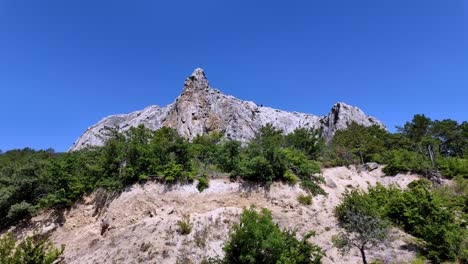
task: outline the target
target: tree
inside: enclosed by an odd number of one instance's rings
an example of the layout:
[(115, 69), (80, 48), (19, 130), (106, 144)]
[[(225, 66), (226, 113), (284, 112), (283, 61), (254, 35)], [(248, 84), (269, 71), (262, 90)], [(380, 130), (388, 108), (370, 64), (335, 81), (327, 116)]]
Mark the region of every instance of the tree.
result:
[(320, 135), (320, 131), (311, 129), (301, 128), (297, 128), (291, 133), (285, 136), (285, 146), (288, 147), (294, 148), (304, 153), (311, 159), (317, 159), (320, 152), (324, 146), (324, 140)]
[(406, 122), (403, 127), (397, 127), (398, 132), (402, 133), (403, 134), (409, 138), (412, 142), (419, 142), (425, 137), (430, 134), (430, 127), (432, 122), (430, 118), (429, 118), (424, 115), (417, 114), (413, 116), (413, 118), (411, 122)]
[(216, 131), (212, 131), (211, 133), (203, 135), (197, 135), (193, 140), (190, 146), (190, 150), (194, 157), (200, 162), (205, 165), (205, 167), (209, 164), (213, 164), (217, 158), (218, 149), (219, 147), (218, 145), (223, 135), (222, 133)]
[(333, 139), (332, 143), (336, 153), (346, 164), (359, 163), (363, 164), (363, 163), (371, 161), (372, 156), (383, 151), (384, 147), (384, 140), (388, 133), (384, 130), (376, 125), (368, 127), (359, 124), (355, 122), (351, 122), (346, 129), (337, 131)]
[(221, 169), (225, 172), (233, 173), (238, 173), (239, 169), (241, 145), (242, 144), (238, 141), (231, 140), (224, 142), (221, 146), (219, 152), (217, 156), (218, 163)]
[(465, 152), (468, 144), (468, 135), (463, 134), (466, 124), (461, 124), (459, 125), (457, 121), (449, 119), (445, 119), (441, 121), (437, 120), (433, 122), (431, 129), (431, 133), (434, 137), (438, 139), (440, 143), (440, 153), (445, 156), (452, 157), (464, 157)]
[(353, 191), (346, 193), (343, 202), (335, 208), (335, 215), (338, 219), (340, 225), (343, 229), (343, 232), (333, 238), (333, 242), (336, 247), (340, 249), (342, 253), (346, 253), (352, 248), (357, 248), (360, 252), (364, 264), (367, 264), (367, 261), (365, 251), (380, 245), (388, 239), (389, 226), (387, 222), (381, 219), (375, 202), (369, 199), (367, 195), (361, 191), (353, 190)]
[(308, 234), (300, 241), (296, 239), (296, 234), (291, 231), (282, 231), (272, 220), (271, 212), (264, 208), (258, 213), (253, 206), (252, 208), (243, 210), (240, 219), (240, 223), (233, 226), (230, 233), (230, 237), (224, 248), (225, 254), (224, 262), (230, 264), (244, 264), (265, 263), (263, 264), (290, 263), (305, 264), (320, 263), (324, 254), (321, 248), (307, 241), (313, 234), (312, 232)]
[(241, 162), (240, 172), (243, 176), (251, 180), (270, 183), (274, 180), (282, 179), (286, 171), (287, 171), (285, 157), (284, 153), (281, 148), (284, 138), (282, 134), (282, 130), (275, 129), (271, 124), (268, 124), (261, 128), (259, 133), (256, 134), (255, 138), (251, 141), (246, 149)]

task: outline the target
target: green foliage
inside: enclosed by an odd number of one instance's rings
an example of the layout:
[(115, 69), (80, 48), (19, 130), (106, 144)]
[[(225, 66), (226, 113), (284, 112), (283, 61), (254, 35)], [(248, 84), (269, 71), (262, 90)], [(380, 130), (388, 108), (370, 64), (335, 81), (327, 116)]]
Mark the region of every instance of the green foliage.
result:
[(288, 184), (295, 185), (299, 181), (299, 177), (296, 176), (292, 171), (288, 170), (287, 170), (284, 175), (283, 177), (284, 181), (288, 183)]
[(198, 179), (197, 190), (198, 188), (199, 192), (202, 192), (209, 187), (209, 180), (206, 174), (204, 174), (200, 176), (199, 175)]
[[(318, 144), (312, 131), (299, 129), (294, 132), (292, 136), (283, 136), (281, 130), (277, 130), (270, 125), (264, 126), (244, 151), (243, 151), (239, 165), (239, 174), (246, 179), (269, 184), (276, 180), (283, 180), (291, 184), (295, 184), (300, 180), (303, 187), (315, 195), (325, 193), (319, 185), (324, 180), (318, 174), (320, 171), (320, 163), (313, 160), (303, 151), (306, 149), (306, 142), (312, 142)], [(299, 140), (299, 135), (305, 134), (308, 138), (303, 142)]]
[(185, 235), (191, 234), (190, 233), (192, 229), (192, 226), (190, 222), (189, 216), (184, 216), (183, 219), (178, 221), (177, 224), (178, 225), (180, 234)]
[(384, 148), (384, 139), (387, 135), (387, 132), (376, 125), (368, 127), (353, 122), (347, 125), (349, 126), (344, 130), (338, 130), (334, 136), (332, 144), (335, 151), (342, 164), (346, 165), (363, 163), (372, 161), (372, 156), (381, 152)]
[(312, 203), (312, 196), (310, 195), (302, 195), (302, 194), (297, 197), (298, 202), (303, 205), (311, 205)]
[(403, 127), (398, 128), (400, 132), (413, 142), (418, 142), (422, 141), (422, 139), (430, 134), (430, 132), (431, 120), (424, 115), (415, 114), (411, 122), (406, 122)]
[(458, 259), (462, 260), (466, 259), (466, 252), (462, 244), (467, 242), (464, 239), (468, 234), (465, 228), (466, 210), (465, 200), (463, 194), (459, 195), (453, 193), (446, 195), (440, 191), (433, 191), (430, 182), (426, 180), (421, 180), (410, 183), (408, 190), (402, 190), (396, 187), (385, 188), (379, 185), (369, 188), (368, 193), (364, 193), (359, 191), (352, 191), (336, 209), (336, 214), (340, 223), (345, 223), (347, 220), (345, 212), (354, 210), (359, 212), (364, 211), (366, 215), (370, 215), (374, 218), (383, 220), (388, 219), (396, 225), (402, 228), (408, 233), (424, 241), (423, 253), (430, 259), (435, 262), (440, 262), (444, 260), (449, 260)]
[(320, 131), (310, 129), (302, 128), (297, 128), (291, 133), (285, 136), (284, 143), (286, 147), (295, 149), (307, 155), (309, 159), (316, 160), (322, 150), (325, 146), (324, 140), (320, 135)]
[[(155, 179), (168, 184), (185, 183), (193, 182), (196, 175), (219, 170), (244, 177), (245, 179), (268, 183), (278, 180), (284, 180), (294, 184), (300, 180), (302, 185), (314, 194), (321, 193), (318, 184), (322, 178), (316, 175), (320, 172), (320, 164), (309, 158), (315, 154), (320, 142), (313, 131), (299, 129), (286, 139), (281, 131), (267, 124), (248, 146), (241, 146), (240, 142), (221, 139), (223, 134), (215, 132), (195, 138), (191, 143), (179, 136), (175, 130), (166, 127), (153, 131), (141, 126), (131, 128), (121, 133), (118, 127), (106, 128), (104, 134), (107, 139), (103, 146), (89, 148), (69, 153), (54, 153), (53, 150), (37, 151), (30, 149), (8, 151), (0, 155), (0, 217), (5, 220), (0, 223), (1, 228), (16, 221), (28, 217), (37, 209), (52, 207), (68, 207), (85, 194), (89, 193), (98, 188), (118, 191), (131, 184)], [(208, 186), (208, 179), (203, 174), (199, 179), (197, 187), (202, 191)]]
[(344, 253), (347, 253), (351, 248), (355, 248), (359, 249), (364, 263), (367, 263), (366, 258), (365, 251), (375, 247), (387, 240), (388, 236), (389, 226), (387, 222), (381, 218), (377, 203), (369, 196), (365, 193), (357, 190), (353, 190), (346, 193), (342, 202), (335, 209), (335, 215), (344, 231), (333, 238), (334, 245)]
[(224, 263), (247, 263), (251, 264), (258, 263), (320, 263), (321, 259), (324, 255), (320, 247), (312, 244), (307, 241), (314, 233), (309, 233), (300, 241), (296, 239), (296, 234), (291, 231), (282, 231), (272, 220), (271, 212), (266, 209), (257, 212), (254, 208), (244, 210), (241, 216), (239, 224), (235, 224), (232, 228), (229, 239), (224, 247), (225, 255)]
[(224, 172), (233, 173), (235, 174), (239, 172), (239, 168), (241, 149), (241, 143), (238, 141), (232, 141), (230, 140), (223, 143), (220, 147), (218, 154), (217, 162), (219, 166)]
[(388, 175), (395, 175), (400, 172), (409, 172), (420, 173), (424, 174), (432, 168), (431, 162), (426, 158), (422, 155), (418, 153), (402, 149), (390, 151), (384, 154), (383, 161), (387, 164), (382, 171)]
[(414, 115), (412, 122), (406, 122), (403, 127), (397, 127), (399, 133), (391, 134), (376, 126), (366, 127), (352, 122), (345, 130), (338, 130), (333, 139), (331, 148), (323, 148), (321, 158), (326, 166), (360, 164), (372, 161), (388, 165), (384, 170), (388, 175), (394, 175), (400, 172), (412, 172), (426, 174), (439, 170), (445, 177), (453, 177), (460, 174), (466, 175), (466, 166), (467, 160), (465, 154), (468, 147), (468, 123), (464, 122), (460, 124), (456, 121), (447, 119), (441, 121), (437, 120), (433, 121), (424, 115)]
[(28, 202), (22, 201), (21, 203), (15, 204), (11, 206), (9, 210), (7, 215), (7, 219), (12, 222), (26, 218), (28, 218), (32, 216), (35, 212), (36, 211), (34, 207), (30, 204)]
[(202, 163), (206, 165), (213, 164), (217, 161), (218, 157), (219, 148), (218, 144), (224, 134), (214, 131), (209, 134), (205, 135), (197, 135), (193, 140), (192, 144), (190, 144), (190, 151), (193, 157)]
[(242, 160), (241, 165), (240, 173), (244, 178), (255, 181), (270, 183), (275, 179), (273, 169), (274, 171), (273, 164), (267, 160), (264, 156), (255, 156), (249, 159), (247, 158)]
[(172, 184), (176, 182), (182, 178), (183, 174), (183, 166), (174, 162), (171, 162), (166, 165), (164, 170), (163, 173), (164, 177), (164, 181), (167, 183)]
[(63, 253), (64, 249), (63, 244), (61, 249), (56, 249), (51, 242), (44, 240), (36, 239), (29, 237), (17, 244), (11, 233), (9, 233), (0, 238), (0, 263), (11, 264), (22, 264), (26, 263), (35, 264), (47, 264), (58, 263), (54, 261), (59, 259)]
[(448, 178), (453, 178), (459, 176), (463, 177), (464, 178), (468, 178), (468, 159), (464, 159), (456, 157), (444, 157), (446, 158), (441, 158), (437, 160), (438, 169), (442, 174), (444, 176)]

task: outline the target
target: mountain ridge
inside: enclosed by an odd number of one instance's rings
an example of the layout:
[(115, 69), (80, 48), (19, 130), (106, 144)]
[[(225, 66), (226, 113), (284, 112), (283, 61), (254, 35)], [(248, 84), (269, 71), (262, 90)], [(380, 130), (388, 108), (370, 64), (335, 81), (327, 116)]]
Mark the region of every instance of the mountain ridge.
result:
[(91, 146), (101, 146), (105, 141), (104, 131), (106, 127), (117, 127), (119, 131), (124, 131), (133, 126), (143, 125), (152, 130), (156, 130), (164, 126), (176, 129), (179, 134), (188, 139), (192, 139), (196, 136), (214, 131), (223, 132), (227, 138), (246, 142), (253, 138), (256, 132), (263, 126), (269, 123), (288, 134), (298, 127), (322, 129), (322, 136), (329, 142), (337, 130), (346, 128), (348, 123), (353, 121), (366, 126), (377, 125), (385, 128), (384, 124), (375, 118), (367, 115), (360, 109), (342, 102), (335, 103), (326, 116), (317, 116), (310, 114), (295, 112), (289, 112), (256, 104), (251, 101), (243, 101), (231, 95), (225, 95), (221, 91), (210, 86), (203, 69), (197, 68), (185, 81), (182, 93), (176, 98), (174, 102), (163, 107), (154, 104), (143, 109), (126, 114), (119, 114), (106, 117), (97, 123), (89, 127), (77, 140), (68, 151), (74, 151)]

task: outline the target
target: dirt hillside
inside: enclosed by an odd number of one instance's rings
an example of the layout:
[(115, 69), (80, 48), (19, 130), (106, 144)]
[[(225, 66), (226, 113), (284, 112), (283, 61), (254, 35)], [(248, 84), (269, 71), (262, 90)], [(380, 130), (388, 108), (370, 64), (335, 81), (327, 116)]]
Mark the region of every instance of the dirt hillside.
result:
[[(194, 184), (170, 187), (155, 183), (148, 183), (144, 185), (134, 185), (121, 194), (107, 195), (102, 192), (97, 192), (85, 198), (68, 211), (61, 215), (51, 212), (46, 212), (34, 218), (29, 228), (19, 228), (13, 229), (17, 234), (46, 233), (56, 245), (65, 244), (66, 248), (64, 256), (67, 263), (200, 263), (203, 258), (223, 255), (222, 246), (228, 235), (230, 226), (237, 221), (242, 208), (254, 205), (271, 209), (275, 221), (283, 228), (296, 229), (299, 237), (313, 229), (318, 234), (310, 240), (322, 247), (327, 252), (323, 263), (361, 263), (361, 258), (356, 250), (342, 257), (331, 242), (331, 237), (338, 233), (337, 223), (333, 215), (333, 207), (338, 204), (345, 189), (356, 188), (365, 188), (378, 182), (386, 185), (394, 183), (404, 187), (413, 180), (418, 179), (418, 175), (398, 175), (394, 177), (384, 177), (381, 168), (371, 171), (361, 171), (354, 168), (337, 167), (323, 170), (323, 175), (327, 182), (323, 187), (329, 195), (313, 197), (313, 205), (306, 206), (298, 203), (297, 196), (305, 193), (298, 185), (291, 186), (280, 183), (273, 184), (268, 190), (250, 183), (230, 182), (227, 178), (210, 179), (210, 187), (200, 194)], [(410, 237), (396, 229), (393, 233), (395, 240), (387, 247), (369, 252), (369, 260), (377, 258), (387, 263), (404, 263), (415, 257), (416, 253), (407, 249), (412, 247), (406, 244)], [(184, 217), (188, 217), (193, 227), (191, 233), (187, 235), (180, 234), (176, 223)], [(109, 226), (102, 235), (103, 225)]]

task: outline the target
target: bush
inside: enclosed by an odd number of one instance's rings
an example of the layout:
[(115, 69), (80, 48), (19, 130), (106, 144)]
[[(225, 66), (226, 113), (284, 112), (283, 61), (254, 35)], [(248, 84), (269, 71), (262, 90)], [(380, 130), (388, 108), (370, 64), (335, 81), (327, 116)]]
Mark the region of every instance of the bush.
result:
[(240, 172), (243, 177), (250, 180), (269, 183), (273, 182), (273, 169), (270, 162), (266, 158), (262, 156), (257, 156), (255, 157), (246, 159), (242, 161), (241, 166)]
[[(440, 194), (440, 190), (432, 191), (431, 183), (426, 180), (418, 180), (409, 184), (407, 190), (402, 190), (396, 187), (386, 188), (380, 185), (369, 188), (368, 193), (360, 193), (354, 196), (357, 204), (361, 204), (358, 208), (366, 208), (371, 211), (373, 216), (383, 219), (387, 218), (396, 225), (402, 227), (404, 231), (424, 241), (422, 252), (432, 261), (438, 263), (445, 260), (466, 260), (466, 253), (464, 243), (464, 238), (468, 236), (468, 233), (465, 227), (466, 211), (465, 200), (456, 198), (455, 194), (449, 195), (447, 200), (446, 196)], [(337, 209), (337, 215), (340, 221), (347, 220), (342, 217), (342, 213), (352, 208), (341, 205)]]
[(445, 158), (441, 158), (437, 160), (438, 169), (442, 174), (444, 176), (451, 179), (457, 176), (461, 176), (464, 178), (468, 178), (468, 159), (463, 159), (455, 157), (449, 157)]
[(163, 173), (165, 182), (171, 184), (181, 180), (183, 173), (183, 167), (181, 164), (177, 164), (172, 162), (168, 164), (167, 164)]
[(0, 239), (0, 263), (11, 264), (22, 264), (26, 263), (37, 264), (51, 264), (60, 258), (64, 250), (64, 246), (62, 245), (61, 249), (55, 248), (51, 242), (44, 240), (28, 237), (19, 243), (14, 239), (12, 234), (8, 233)]
[(299, 180), (299, 179), (294, 173), (289, 170), (287, 170), (284, 175), (283, 177), (285, 182), (286, 182), (291, 185), (296, 185)]
[(140, 174), (138, 178), (139, 181), (143, 183), (149, 180), (150, 179), (148, 175), (144, 174)]
[(272, 220), (271, 212), (265, 208), (258, 212), (253, 207), (244, 210), (240, 218), (240, 223), (233, 226), (231, 230), (229, 239), (224, 247), (225, 255), (224, 263), (247, 263), (251, 264), (256, 263), (320, 263), (324, 254), (319, 246), (311, 244), (307, 241), (314, 233), (309, 233), (300, 241), (296, 239), (296, 234), (291, 231), (282, 231)]
[(387, 174), (392, 176), (397, 174), (401, 172), (410, 172), (426, 174), (430, 170), (432, 169), (431, 161), (416, 152), (400, 149), (390, 151), (384, 154), (383, 162), (387, 164), (383, 169), (383, 172)]
[(177, 224), (178, 225), (180, 234), (185, 235), (191, 234), (190, 233), (192, 229), (192, 226), (190, 222), (189, 216), (183, 216), (183, 219), (178, 221)]
[(298, 202), (303, 205), (311, 205), (312, 203), (312, 196), (310, 195), (302, 195), (302, 194), (297, 197)]
[(36, 211), (34, 207), (30, 204), (24, 201), (23, 202), (16, 204), (12, 205), (9, 210), (7, 216), (8, 220), (13, 222), (14, 221), (26, 218), (30, 218), (35, 212)]
[(197, 189), (200, 191), (198, 192), (202, 192), (209, 187), (209, 182), (208, 178), (206, 174), (204, 174), (198, 177), (198, 179)]

